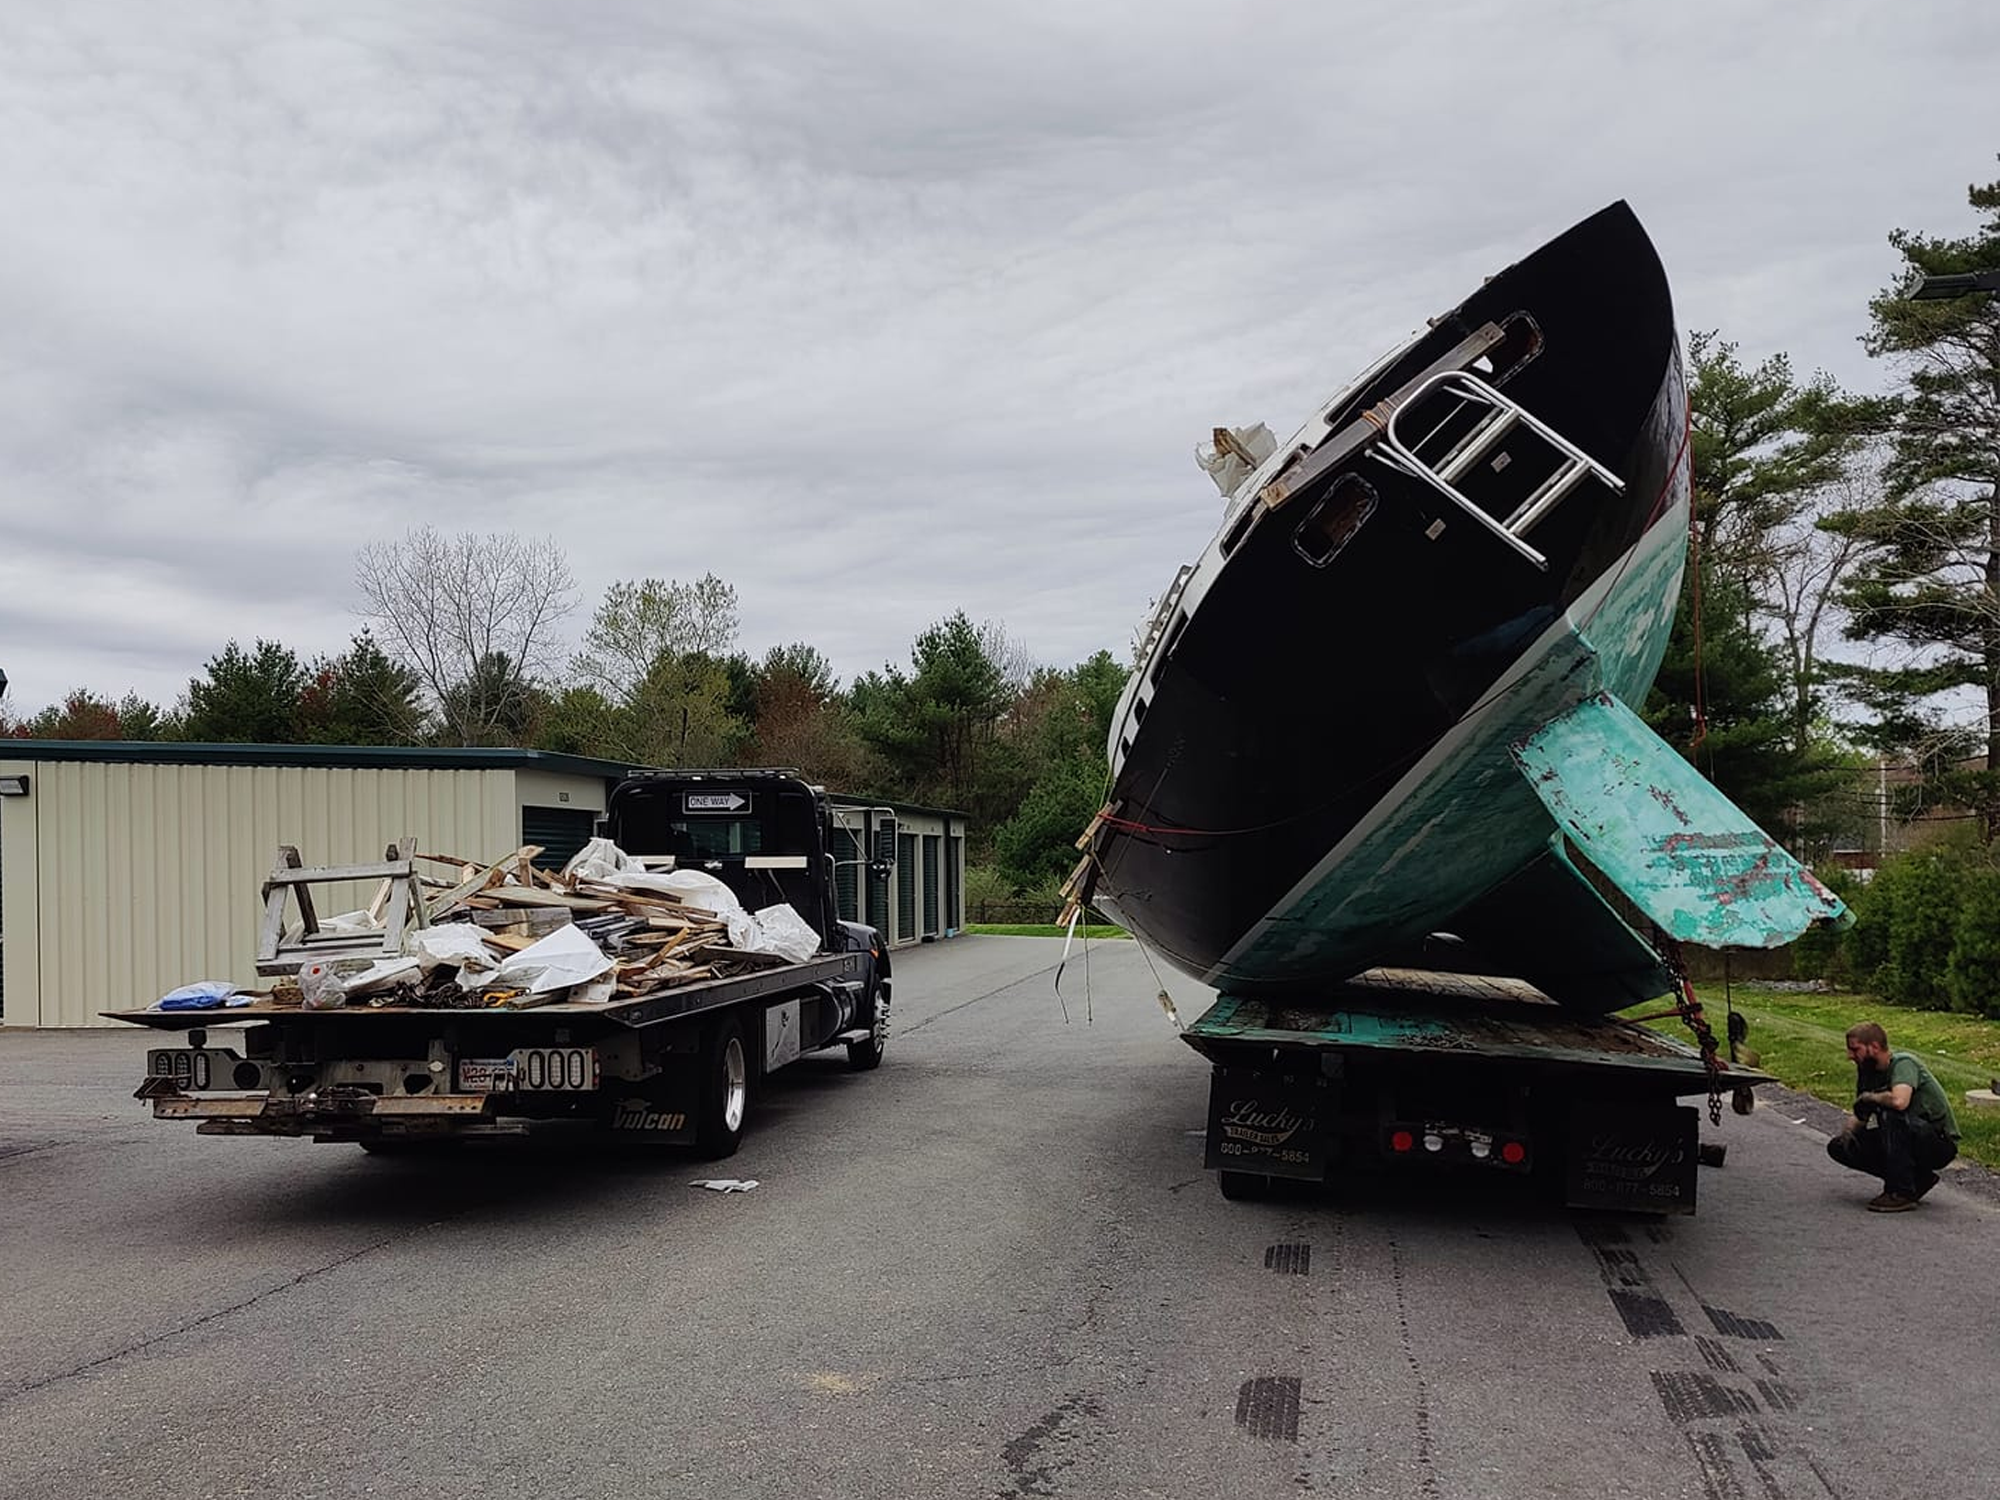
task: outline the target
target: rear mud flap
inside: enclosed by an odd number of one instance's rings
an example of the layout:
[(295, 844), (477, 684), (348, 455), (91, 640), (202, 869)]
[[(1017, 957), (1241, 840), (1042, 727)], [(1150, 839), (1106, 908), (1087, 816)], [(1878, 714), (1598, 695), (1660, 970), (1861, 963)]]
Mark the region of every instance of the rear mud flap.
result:
[(1204, 1165), (1211, 1169), (1315, 1181), (1325, 1180), (1327, 1148), (1334, 1096), (1325, 1080), (1308, 1071), (1297, 1076), (1217, 1066), (1213, 1071)]
[(601, 1128), (618, 1139), (660, 1144), (693, 1145), (696, 1141), (696, 1125), (691, 1101), (694, 1093), (691, 1082), (674, 1076), (683, 1070), (673, 1070), (640, 1083), (608, 1083), (603, 1092), (604, 1104), (598, 1120)]
[(1575, 1105), (1570, 1114), (1564, 1198), (1569, 1207), (1655, 1214), (1693, 1214), (1696, 1206), (1698, 1153), (1698, 1110), (1689, 1106), (1635, 1108), (1586, 1103)]

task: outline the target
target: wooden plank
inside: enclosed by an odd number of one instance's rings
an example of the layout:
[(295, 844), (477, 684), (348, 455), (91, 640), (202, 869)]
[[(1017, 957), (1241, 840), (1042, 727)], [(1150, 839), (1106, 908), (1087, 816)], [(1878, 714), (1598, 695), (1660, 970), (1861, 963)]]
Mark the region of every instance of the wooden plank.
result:
[(670, 957), (689, 940), (691, 929), (684, 928), (679, 932), (668, 936), (666, 942), (652, 957), (647, 967), (656, 968), (670, 961)]
[(702, 926), (726, 928), (726, 924), (720, 921), (716, 914), (703, 909), (690, 907), (676, 913), (656, 912), (647, 913), (648, 927), (660, 929), (676, 929), (689, 926)]
[(522, 852), (517, 850), (515, 854), (493, 864), (462, 881), (433, 906), (430, 914), (433, 921), (450, 911), (466, 898), (483, 890), (489, 883), (502, 875), (506, 868)]
[[(451, 866), (462, 872), (476, 867), (478, 863), (455, 855), (421, 852), (414, 854), (413, 858)], [(447, 885), (451, 882), (439, 882)]]
[(301, 885), (339, 881), (362, 881), (411, 877), (413, 873), (407, 861), (379, 861), (371, 864), (304, 868), (275, 872), (269, 877), (269, 883), (279, 885)]
[(569, 923), (570, 917), (566, 910), (555, 908), (494, 907), (490, 909), (470, 911), (472, 923), (484, 929), (499, 930), (513, 930), (519, 933), (541, 936)]
[[(287, 901), (287, 888), (267, 881), (263, 889), (266, 905), (258, 940), (257, 959), (260, 963), (272, 960), (282, 939)], [(283, 845), (278, 851), (272, 872), (274, 876), (297, 866), (299, 857), (297, 849)]]
[(605, 898), (651, 905), (688, 908), (690, 904), (674, 893), (623, 887), (597, 880), (584, 880), (577, 883), (576, 890), (582, 894), (588, 894)]
[(591, 913), (606, 913), (614, 909), (614, 904), (598, 898), (571, 895), (560, 892), (520, 886), (505, 885), (491, 887), (482, 893), (484, 897), (506, 906), (539, 907), (557, 907)]

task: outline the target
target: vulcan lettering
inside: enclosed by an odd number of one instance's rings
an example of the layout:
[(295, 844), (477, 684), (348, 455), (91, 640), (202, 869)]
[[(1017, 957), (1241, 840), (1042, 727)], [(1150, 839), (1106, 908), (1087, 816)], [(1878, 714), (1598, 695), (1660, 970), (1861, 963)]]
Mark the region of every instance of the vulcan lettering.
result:
[(646, 1101), (625, 1101), (620, 1103), (611, 1122), (611, 1128), (619, 1130), (646, 1131), (679, 1131), (685, 1129), (686, 1113), (655, 1109)]

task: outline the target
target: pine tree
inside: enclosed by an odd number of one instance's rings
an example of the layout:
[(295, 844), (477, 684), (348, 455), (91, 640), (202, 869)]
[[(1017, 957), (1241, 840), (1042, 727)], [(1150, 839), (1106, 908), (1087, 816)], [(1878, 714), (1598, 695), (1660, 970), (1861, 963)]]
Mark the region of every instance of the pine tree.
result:
[(248, 652), (232, 641), (206, 665), (203, 675), (191, 680), (187, 692), (185, 732), (188, 739), (200, 742), (290, 743), (299, 738), (301, 697), (307, 684), (306, 672), (293, 652), (276, 642), (259, 639)]
[[(1837, 521), (1871, 549), (1843, 594), (1849, 637), (1893, 650), (1895, 662), (1855, 670), (1853, 691), (1871, 711), (1870, 733), (1877, 744), (1913, 747), (1936, 792), (1976, 809), (1987, 843), (2000, 831), (2000, 295), (1984, 292), (1936, 300), (1913, 297), (1924, 277), (2000, 268), (2000, 182), (1970, 188), (1969, 203), (1981, 219), (1971, 235), (1937, 238), (1899, 229), (1888, 238), (1903, 261), (1901, 278), (1870, 302), (1871, 330), (1864, 341), (1870, 353), (1902, 366), (1908, 384), (1893, 435), (1886, 504), (1845, 514)], [(1962, 764), (1959, 757), (1983, 757), (1983, 767)]]

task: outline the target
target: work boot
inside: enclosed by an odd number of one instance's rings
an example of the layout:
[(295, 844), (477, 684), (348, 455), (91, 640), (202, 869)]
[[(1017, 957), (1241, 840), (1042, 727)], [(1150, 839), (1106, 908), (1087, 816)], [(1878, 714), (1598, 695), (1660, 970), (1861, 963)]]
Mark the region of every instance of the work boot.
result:
[(1885, 1213), (1911, 1211), (1919, 1205), (1916, 1198), (1885, 1191), (1877, 1197), (1869, 1201), (1866, 1206), (1870, 1211)]
[(1940, 1180), (1939, 1174), (1926, 1170), (1916, 1182), (1913, 1195), (1913, 1201), (1922, 1199)]

